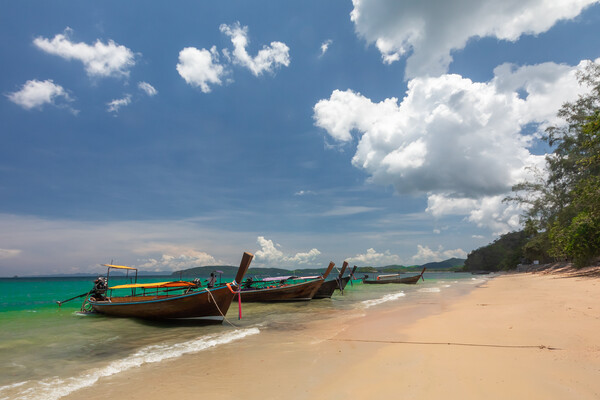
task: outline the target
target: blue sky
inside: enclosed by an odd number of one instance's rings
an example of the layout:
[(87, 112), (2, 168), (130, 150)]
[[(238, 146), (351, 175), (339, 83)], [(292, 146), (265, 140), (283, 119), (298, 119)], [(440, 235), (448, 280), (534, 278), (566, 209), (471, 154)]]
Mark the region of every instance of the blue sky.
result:
[(0, 8), (2, 70), (0, 108), (2, 122), (0, 156), (0, 276), (98, 271), (98, 264), (112, 260), (150, 270), (169, 270), (218, 263), (237, 264), (243, 250), (256, 253), (254, 266), (319, 267), (348, 260), (358, 265), (416, 264), (465, 255), (502, 233), (519, 228), (518, 207), (500, 202), (515, 182), (532, 178), (532, 166), (543, 175), (543, 155), (548, 150), (538, 139), (545, 126), (561, 123), (554, 118), (559, 106), (583, 91), (576, 83), (576, 71), (600, 56), (600, 6), (593, 0), (462, 1), (454, 4), (436, 1), (357, 0), (353, 1), (257, 2), (233, 1), (166, 4), (141, 2), (3, 2)]

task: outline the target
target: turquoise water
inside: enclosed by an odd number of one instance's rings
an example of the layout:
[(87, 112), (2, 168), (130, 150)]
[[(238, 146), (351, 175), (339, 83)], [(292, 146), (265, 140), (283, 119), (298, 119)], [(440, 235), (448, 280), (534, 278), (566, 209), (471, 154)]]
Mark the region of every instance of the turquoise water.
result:
[[(337, 292), (332, 299), (315, 300), (308, 302), (268, 304), (243, 304), (243, 319), (237, 320), (237, 304), (233, 304), (226, 317), (234, 324), (210, 325), (147, 322), (139, 320), (77, 315), (82, 299), (75, 300), (58, 307), (55, 302), (87, 292), (92, 286), (92, 278), (72, 278), (0, 279), (0, 399), (57, 399), (78, 389), (93, 384), (98, 378), (147, 363), (175, 358), (187, 353), (201, 351), (207, 347), (221, 346), (268, 329), (288, 329), (308, 318), (313, 319), (326, 318), (333, 312), (342, 312), (360, 308), (391, 306), (396, 302), (420, 301), (424, 298), (442, 295), (450, 290), (467, 291), (489, 278), (457, 273), (425, 273), (425, 281), (415, 285), (379, 285), (349, 284), (342, 295)], [(144, 278), (139, 281), (148, 282), (164, 281), (166, 277)], [(125, 282), (119, 282), (111, 280), (111, 285)]]

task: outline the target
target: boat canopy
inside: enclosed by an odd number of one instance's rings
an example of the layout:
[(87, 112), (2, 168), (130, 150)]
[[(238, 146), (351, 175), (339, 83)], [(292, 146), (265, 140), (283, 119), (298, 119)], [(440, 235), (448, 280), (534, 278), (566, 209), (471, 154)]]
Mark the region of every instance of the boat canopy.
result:
[(290, 279), (291, 278), (295, 276), (278, 276), (276, 277), (270, 277), (262, 279), (261, 281), (264, 282), (278, 281)]
[(106, 264), (104, 264), (102, 265), (111, 268), (121, 269), (134, 270), (138, 270), (135, 268), (126, 266), (114, 265)]
[(314, 276), (306, 276), (296, 277), (296, 279), (301, 280), (315, 279), (323, 277), (320, 275), (316, 275)]
[(123, 289), (144, 288), (144, 289), (151, 288), (183, 288), (187, 287), (198, 286), (192, 282), (182, 281), (169, 281), (167, 282), (145, 283), (141, 283), (118, 285), (109, 287), (109, 289)]
[(380, 275), (379, 274), (378, 279), (381, 278), (395, 277), (401, 275), (399, 274), (388, 274), (384, 275)]

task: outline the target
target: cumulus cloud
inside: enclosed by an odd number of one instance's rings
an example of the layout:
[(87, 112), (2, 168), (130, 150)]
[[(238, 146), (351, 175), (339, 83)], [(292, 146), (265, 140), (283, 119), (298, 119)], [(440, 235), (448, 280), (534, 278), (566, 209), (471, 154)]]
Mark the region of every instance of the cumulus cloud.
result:
[(430, 0), (416, 1), (378, 0), (353, 0), (354, 9), (351, 13), (351, 19), (354, 23), (357, 34), (370, 43), (374, 43), (380, 52), (385, 63), (391, 63), (407, 55), (406, 78), (412, 78), (418, 76), (435, 76), (445, 73), (452, 60), (451, 51), (463, 49), (470, 38), (492, 37), (502, 40), (515, 41), (525, 34), (537, 34), (547, 31), (558, 21), (577, 17), (586, 6), (599, 2), (596, 0), (467, 0), (456, 2)]
[(513, 203), (508, 203), (502, 202), (506, 195), (490, 196), (485, 196), (479, 199), (459, 198), (448, 197), (443, 194), (432, 194), (428, 196), (428, 206), (426, 211), (435, 217), (441, 217), (447, 215), (465, 215), (467, 220), (482, 228), (487, 228), (493, 231), (494, 236), (519, 229), (520, 225), (520, 220), (519, 216), (524, 210), (523, 206)]
[(270, 46), (264, 46), (254, 57), (248, 54), (246, 48), (249, 42), (248, 37), (248, 26), (241, 26), (238, 22), (231, 25), (222, 24), (220, 27), (221, 32), (230, 37), (231, 41), (234, 46), (232, 57), (234, 63), (241, 65), (247, 68), (256, 76), (262, 75), (265, 72), (273, 72), (274, 69), (282, 65), (287, 67), (290, 63), (289, 50), (288, 46), (284, 43), (277, 41), (270, 42)]
[(354, 256), (347, 259), (348, 263), (354, 263), (369, 266), (377, 267), (395, 264), (401, 264), (401, 260), (399, 256), (391, 253), (389, 250), (379, 253), (373, 248), (368, 248), (365, 254), (358, 254)]
[[(66, 102), (72, 101), (69, 95), (62, 86), (56, 84), (51, 80), (40, 81), (36, 80), (28, 80), (19, 91), (7, 94), (8, 99), (14, 103), (28, 110), (41, 107), (46, 104), (64, 106)], [(62, 104), (59, 102), (62, 100)]]
[[(435, 78), (416, 78), (410, 81), (406, 95), (400, 102), (394, 97), (376, 103), (359, 93), (335, 90), (328, 99), (321, 100), (314, 107), (315, 124), (324, 129), (335, 140), (348, 146), (357, 143), (356, 152), (351, 160), (353, 165), (368, 172), (373, 183), (394, 186), (398, 193), (405, 194), (426, 195), (430, 198), (428, 212), (438, 216), (487, 207), (491, 212), (471, 213), (470, 220), (483, 225), (493, 216), (503, 219), (504, 229), (513, 225), (515, 218), (503, 212), (516, 211), (507, 208), (498, 200), (516, 183), (533, 177), (531, 171), (544, 169), (544, 155), (533, 155), (529, 149), (541, 130), (551, 123), (557, 123), (555, 115), (563, 102), (575, 99), (583, 90), (577, 83), (576, 72), (589, 61), (584, 61), (575, 67), (551, 63), (521, 67), (506, 63), (495, 69), (492, 81), (480, 83), (455, 75), (446, 74)], [(524, 134), (523, 127), (538, 125), (538, 133)], [(491, 211), (494, 205), (505, 208)]]
[(200, 87), (201, 91), (208, 94), (211, 90), (210, 85), (221, 85), (223, 77), (227, 74), (224, 66), (219, 63), (219, 55), (214, 45), (210, 50), (187, 47), (180, 51), (179, 56), (179, 62), (176, 68), (181, 77), (189, 84), (196, 87)]
[(106, 44), (98, 39), (92, 46), (82, 42), (72, 42), (69, 36), (73, 32), (69, 27), (61, 34), (57, 34), (54, 38), (50, 39), (39, 37), (35, 38), (33, 42), (38, 48), (50, 54), (56, 55), (68, 60), (77, 60), (83, 63), (88, 76), (95, 77), (124, 76), (128, 76), (130, 68), (135, 65), (135, 55), (131, 50), (110, 40)]
[(138, 268), (147, 270), (158, 271), (171, 270), (175, 271), (189, 268), (213, 265), (217, 264), (217, 260), (211, 255), (205, 252), (189, 249), (181, 249), (179, 253), (171, 254), (162, 254), (160, 258), (152, 258), (141, 260), (141, 264), (136, 265)]
[(417, 264), (422, 264), (430, 262), (437, 262), (445, 260), (451, 258), (467, 258), (467, 253), (463, 250), (459, 248), (451, 250), (444, 250), (442, 246), (439, 246), (437, 250), (433, 250), (426, 246), (418, 245), (418, 249), (417, 254), (412, 257), (412, 261)]
[(150, 84), (146, 82), (139, 82), (137, 87), (149, 96), (152, 97), (158, 94), (158, 91)]
[(321, 49), (321, 53), (320, 56), (322, 56), (328, 51), (329, 47), (333, 42), (331, 39), (329, 39), (322, 43), (320, 49)]
[(107, 103), (107, 111), (109, 112), (113, 112), (117, 113), (121, 107), (128, 106), (131, 102), (131, 95), (128, 94), (124, 97), (119, 99), (115, 99)]
[(315, 260), (321, 253), (318, 249), (314, 248), (306, 252), (301, 252), (291, 255), (284, 254), (281, 250), (279, 250), (280, 245), (275, 243), (271, 240), (267, 239), (262, 236), (258, 236), (257, 241), (261, 249), (255, 252), (255, 259), (257, 263), (266, 265), (283, 267), (287, 266), (302, 265), (306, 265), (314, 262)]

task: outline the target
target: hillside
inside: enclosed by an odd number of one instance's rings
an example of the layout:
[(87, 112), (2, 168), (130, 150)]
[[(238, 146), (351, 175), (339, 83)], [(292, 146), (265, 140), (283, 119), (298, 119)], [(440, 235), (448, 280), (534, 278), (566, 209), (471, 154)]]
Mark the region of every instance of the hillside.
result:
[(389, 265), (382, 267), (377, 267), (379, 268), (368, 266), (357, 268), (357, 273), (395, 273), (421, 271), (424, 266), (430, 271), (442, 271), (457, 270), (463, 268), (466, 259), (452, 258), (450, 259), (438, 262), (433, 262), (420, 265), (405, 266), (401, 265)]
[[(171, 276), (176, 277), (194, 278), (197, 277), (201, 278), (208, 277), (212, 271), (222, 271), (225, 276), (233, 276), (237, 273), (238, 267), (236, 266), (204, 266), (202, 267), (196, 267), (184, 270), (172, 272)], [(246, 275), (249, 276), (265, 277), (270, 276), (291, 275), (292, 274), (301, 276), (304, 275), (313, 275), (326, 272), (326, 268), (306, 269), (301, 269), (291, 270), (280, 268), (250, 268)]]
[[(424, 267), (431, 271), (436, 270), (434, 271), (457, 269), (464, 265), (465, 259), (452, 258), (443, 261), (411, 266), (392, 265), (376, 268), (368, 266), (358, 268), (356, 273), (393, 273), (402, 272), (419, 271)], [(228, 266), (218, 265), (216, 266), (210, 266), (196, 267), (174, 272), (170, 275), (177, 278), (204, 278), (209, 276), (212, 271), (222, 271), (225, 276), (234, 276), (239, 268), (235, 266)], [(292, 270), (280, 268), (250, 268), (246, 275), (259, 277), (288, 275), (292, 274), (300, 276), (305, 275), (313, 275), (325, 272), (326, 268), (309, 269), (309, 268)]]
[(444, 270), (458, 268), (464, 266), (466, 259), (452, 258), (447, 260), (438, 262), (433, 262), (422, 265), (420, 268), (425, 267), (429, 270)]

